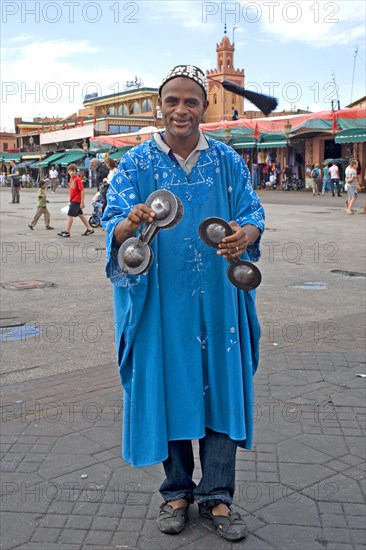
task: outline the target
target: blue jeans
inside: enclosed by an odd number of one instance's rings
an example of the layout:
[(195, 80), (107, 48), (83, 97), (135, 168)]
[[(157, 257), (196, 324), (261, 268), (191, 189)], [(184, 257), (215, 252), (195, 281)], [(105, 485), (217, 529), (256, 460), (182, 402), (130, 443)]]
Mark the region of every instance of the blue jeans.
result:
[(331, 191), (333, 194), (334, 190), (334, 183), (333, 185), (330, 179), (323, 178), (322, 183), (322, 192), (324, 195), (325, 191)]
[(337, 195), (340, 196), (341, 196), (341, 187), (340, 180), (338, 179), (333, 178), (332, 177), (331, 182), (333, 186), (333, 190), (337, 190)]
[(210, 507), (223, 503), (230, 505), (232, 503), (235, 487), (235, 465), (237, 442), (230, 439), (228, 435), (216, 432), (206, 428), (206, 436), (199, 440), (199, 450), (202, 473), (202, 478), (198, 485), (193, 482), (192, 477), (194, 469), (194, 459), (191, 440), (168, 441), (169, 456), (163, 463), (166, 478), (159, 489), (163, 499), (167, 502), (180, 499), (185, 499), (190, 502), (196, 501)]

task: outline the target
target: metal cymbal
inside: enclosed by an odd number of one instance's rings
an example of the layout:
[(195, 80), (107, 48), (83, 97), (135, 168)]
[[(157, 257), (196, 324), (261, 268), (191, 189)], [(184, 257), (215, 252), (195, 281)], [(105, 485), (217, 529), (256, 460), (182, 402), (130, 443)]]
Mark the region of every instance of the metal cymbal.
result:
[(214, 217), (210, 217), (205, 220), (200, 224), (199, 229), (199, 233), (202, 240), (209, 246), (214, 248), (218, 248), (218, 244), (221, 242), (224, 237), (231, 235), (233, 231), (230, 225), (223, 219)]
[(260, 285), (262, 278), (260, 270), (253, 263), (243, 260), (237, 260), (230, 262), (227, 270), (227, 274), (230, 281), (233, 285), (242, 290), (252, 290), (256, 288)]
[(167, 190), (160, 189), (150, 194), (146, 200), (146, 205), (152, 209), (156, 214), (153, 221), (158, 227), (163, 228), (170, 226), (175, 219), (178, 211), (178, 202), (177, 198), (174, 194)]
[[(227, 275), (231, 283), (236, 287), (242, 290), (252, 290), (260, 285), (262, 277), (260, 271), (253, 263), (237, 258), (228, 259), (230, 265), (228, 266)], [(214, 217), (210, 217), (203, 221), (199, 227), (199, 233), (202, 240), (209, 246), (214, 248), (218, 248), (221, 241), (225, 237), (233, 234), (233, 231), (229, 223), (220, 218)]]
[(133, 237), (128, 239), (120, 246), (117, 259), (122, 271), (126, 274), (133, 275), (138, 275), (144, 273), (151, 266), (151, 261), (152, 251), (148, 244), (143, 242), (138, 237)]
[(164, 229), (169, 229), (173, 227), (178, 224), (181, 220), (183, 216), (184, 212), (184, 208), (182, 203), (179, 197), (175, 196), (176, 201), (177, 199), (178, 206), (176, 214), (172, 222), (171, 221), (168, 225), (164, 226)]
[(183, 216), (184, 208), (179, 198), (169, 191), (161, 189), (151, 193), (146, 200), (145, 204), (151, 208), (156, 214), (153, 220), (145, 224), (140, 233), (139, 237), (133, 237), (126, 240), (119, 248), (117, 259), (119, 265), (123, 273), (131, 275), (139, 275), (148, 271), (152, 265), (154, 256), (150, 245), (153, 240), (161, 229), (168, 229), (178, 224)]

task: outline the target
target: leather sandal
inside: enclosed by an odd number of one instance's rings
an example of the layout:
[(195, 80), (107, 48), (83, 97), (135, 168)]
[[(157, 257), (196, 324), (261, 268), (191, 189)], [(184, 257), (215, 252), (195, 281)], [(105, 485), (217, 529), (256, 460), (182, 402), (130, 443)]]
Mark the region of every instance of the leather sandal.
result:
[(238, 541), (244, 538), (248, 535), (247, 529), (245, 524), (239, 513), (233, 512), (229, 509), (229, 516), (212, 515), (212, 508), (206, 508), (203, 504), (199, 504), (199, 514), (203, 517), (212, 521), (216, 529), (216, 533), (223, 538), (230, 541)]
[(161, 532), (168, 534), (176, 534), (180, 533), (183, 529), (185, 525), (187, 518), (187, 513), (189, 504), (179, 508), (174, 509), (170, 504), (165, 502), (161, 504), (160, 508), (160, 512), (157, 521), (158, 527)]

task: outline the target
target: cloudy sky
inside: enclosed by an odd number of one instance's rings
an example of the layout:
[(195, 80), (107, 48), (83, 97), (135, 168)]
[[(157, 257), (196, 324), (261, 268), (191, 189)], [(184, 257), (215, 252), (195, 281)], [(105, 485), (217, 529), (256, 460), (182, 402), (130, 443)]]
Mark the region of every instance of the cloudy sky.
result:
[[(339, 100), (342, 107), (365, 95), (365, 2), (360, 0), (316, 1), (243, 1), (237, 2), (163, 1), (71, 0), (13, 1), (3, 0), (1, 4), (1, 130), (12, 131), (15, 115), (31, 121), (34, 116), (65, 116), (81, 109), (84, 95), (95, 92), (102, 96), (123, 90), (126, 82), (138, 77), (147, 87), (158, 87), (160, 80), (172, 66), (183, 63), (199, 65), (203, 70), (216, 68), (216, 45), (223, 37), (225, 21), (230, 40), (235, 40), (235, 66), (245, 71), (246, 87), (279, 97), (279, 111), (293, 107), (318, 111), (330, 108), (332, 100)], [(248, 102), (244, 109), (251, 109)]]

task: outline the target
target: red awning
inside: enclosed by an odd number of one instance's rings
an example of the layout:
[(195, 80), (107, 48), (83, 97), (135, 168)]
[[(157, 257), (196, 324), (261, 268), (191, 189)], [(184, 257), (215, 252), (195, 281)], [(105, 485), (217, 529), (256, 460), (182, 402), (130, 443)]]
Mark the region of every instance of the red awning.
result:
[[(354, 109), (342, 109), (335, 111), (330, 110), (314, 113), (273, 117), (246, 119), (240, 119), (236, 121), (223, 121), (211, 123), (204, 123), (199, 126), (204, 131), (210, 132), (218, 130), (225, 130), (225, 128), (246, 128), (255, 131), (256, 125), (260, 133), (286, 133), (285, 124), (289, 121), (291, 125), (291, 133), (297, 130), (305, 127), (316, 128), (319, 121), (319, 130), (325, 129), (329, 126), (330, 131), (332, 128), (334, 116), (342, 129), (342, 120), (348, 121), (366, 118), (366, 108), (356, 108)], [(349, 127), (346, 122), (345, 126)]]

